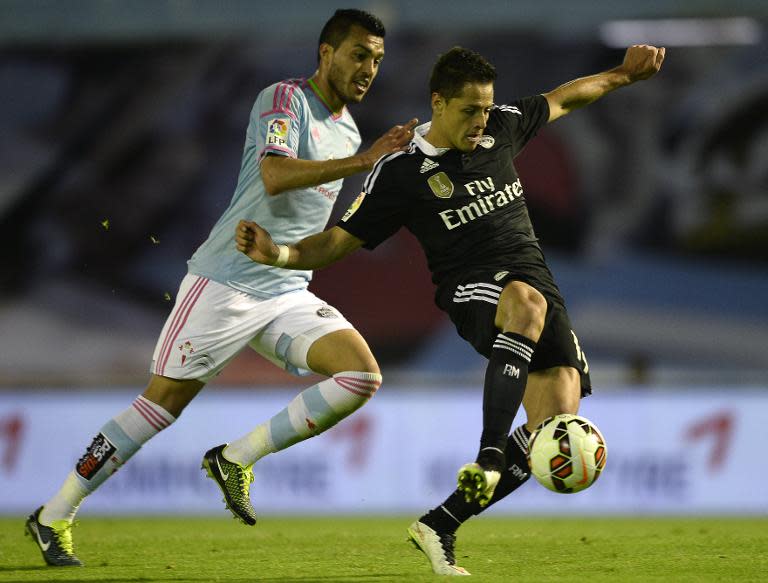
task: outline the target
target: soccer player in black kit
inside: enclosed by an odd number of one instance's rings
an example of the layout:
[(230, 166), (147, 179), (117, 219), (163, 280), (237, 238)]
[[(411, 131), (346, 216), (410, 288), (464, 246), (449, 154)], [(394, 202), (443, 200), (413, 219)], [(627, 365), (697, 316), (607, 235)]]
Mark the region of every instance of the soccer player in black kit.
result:
[[(665, 49), (640, 44), (627, 49), (621, 66), (567, 83), (547, 93), (513, 101), (507, 105), (494, 105), (495, 68), (477, 53), (457, 46), (440, 57), (430, 78), (432, 121), (417, 128), (408, 150), (381, 157), (367, 178), (361, 194), (336, 226), (289, 246), (276, 244), (265, 230), (252, 221), (242, 220), (236, 230), (236, 247), (255, 261), (289, 269), (317, 269), (333, 263), (362, 246), (371, 250), (404, 226), (415, 235), (424, 250), (436, 289), (436, 304), (450, 316), (459, 334), (488, 359), (483, 396), (483, 426), (477, 459), (458, 470), (458, 487), (445, 501), (418, 519), (408, 529), (409, 537), (427, 556), (436, 574), (469, 575), (454, 562), (455, 530), (466, 520), (509, 494), (528, 479), (527, 447), (530, 431), (546, 418), (560, 413), (577, 413), (581, 397), (591, 393), (588, 364), (570, 323), (564, 302), (548, 268), (528, 215), (522, 183), (512, 161), (542, 126), (625, 85), (654, 76), (664, 59)], [(521, 402), (526, 412), (527, 422), (509, 433)]]

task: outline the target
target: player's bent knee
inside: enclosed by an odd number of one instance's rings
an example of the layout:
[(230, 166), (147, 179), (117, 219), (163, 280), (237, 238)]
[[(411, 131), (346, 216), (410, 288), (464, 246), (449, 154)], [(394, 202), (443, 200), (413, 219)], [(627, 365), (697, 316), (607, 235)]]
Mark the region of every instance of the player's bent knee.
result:
[(358, 372), (376, 375), (381, 379), (381, 372), (377, 362), (371, 353), (369, 352), (366, 354), (357, 355), (357, 363), (353, 366), (347, 367)]
[(537, 340), (543, 330), (547, 311), (547, 302), (545, 297), (536, 289), (526, 283), (514, 281), (507, 285), (501, 294), (496, 316), (496, 326), (504, 331), (512, 331), (520, 333), (530, 338)]
[(362, 336), (355, 329), (345, 329), (328, 334), (315, 341), (310, 347), (306, 356), (306, 364), (312, 371), (325, 376), (332, 376), (343, 371), (355, 371), (376, 374), (380, 374), (380, 370), (376, 360)]

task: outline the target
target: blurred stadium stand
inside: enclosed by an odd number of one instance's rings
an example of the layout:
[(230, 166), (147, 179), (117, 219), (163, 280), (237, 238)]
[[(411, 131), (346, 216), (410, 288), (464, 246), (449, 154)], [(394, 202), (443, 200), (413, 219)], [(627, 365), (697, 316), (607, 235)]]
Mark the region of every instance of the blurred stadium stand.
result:
[[(590, 359), (595, 383), (767, 384), (768, 347), (768, 3), (750, 0), (734, 4), (712, 1), (577, 4), (553, 0), (509, 3), (498, 0), (467, 7), (467, 2), (347, 2), (380, 14), (389, 28), (385, 63), (368, 99), (352, 109), (365, 141), (412, 116), (429, 119), (427, 81), (435, 56), (458, 43), (484, 53), (498, 67), (497, 102), (548, 90), (562, 82), (619, 64), (624, 44), (658, 42), (669, 46), (663, 72), (653, 81), (624, 90), (545, 129), (517, 161), (536, 228), (568, 302), (573, 322)], [(248, 112), (259, 89), (279, 79), (314, 72), (317, 34), (337, 3), (285, 1), (279, 7), (244, 0), (183, 2), (7, 1), (0, 3), (0, 361), (0, 387), (144, 385), (154, 344), (188, 259), (228, 203), (236, 180)], [(403, 232), (372, 253), (364, 252), (317, 274), (312, 289), (342, 310), (368, 338), (388, 378), (444, 385), (479, 378), (483, 360), (461, 341), (432, 302), (432, 288), (421, 251), (411, 236)], [(251, 354), (243, 354), (216, 382), (224, 384), (275, 384), (297, 382)], [(358, 192), (363, 176), (347, 179), (336, 217)], [(609, 27), (616, 21), (644, 23), (642, 27)], [(692, 34), (691, 23), (706, 23), (705, 33)]]

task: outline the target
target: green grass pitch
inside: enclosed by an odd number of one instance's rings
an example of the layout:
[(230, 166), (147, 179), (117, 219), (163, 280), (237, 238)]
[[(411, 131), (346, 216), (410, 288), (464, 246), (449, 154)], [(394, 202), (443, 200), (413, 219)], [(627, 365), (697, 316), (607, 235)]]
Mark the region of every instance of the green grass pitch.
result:
[[(24, 533), (24, 517), (0, 519), (0, 581), (6, 583), (36, 581), (97, 581), (111, 583), (158, 581), (191, 582), (221, 581), (234, 582), (410, 582), (443, 580), (432, 574), (425, 557), (406, 542), (405, 529), (413, 517), (284, 518), (264, 516), (256, 527), (247, 527), (231, 520), (208, 518), (101, 518), (85, 516), (74, 530), (76, 551), (86, 568), (45, 568), (37, 548)], [(586, 581), (593, 582), (768, 582), (768, 518), (509, 518), (483, 517), (468, 523), (458, 532), (457, 562), (473, 573), (473, 581), (531, 583)]]

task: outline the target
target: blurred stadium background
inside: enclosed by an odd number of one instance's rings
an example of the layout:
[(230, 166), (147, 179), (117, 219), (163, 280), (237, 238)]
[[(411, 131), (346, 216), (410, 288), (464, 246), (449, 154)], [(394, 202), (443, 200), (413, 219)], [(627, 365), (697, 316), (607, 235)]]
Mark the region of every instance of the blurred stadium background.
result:
[[(607, 477), (586, 494), (565, 502), (527, 485), (525, 504), (509, 503), (505, 511), (591, 511), (595, 505), (614, 512), (768, 512), (768, 492), (743, 486), (766, 483), (768, 469), (750, 464), (768, 437), (760, 412), (768, 409), (768, 6), (763, 0), (581, 3), (550, 0), (328, 2), (164, 1), (6, 0), (0, 3), (0, 479), (4, 493), (0, 512), (28, 511), (51, 494), (102, 421), (121, 410), (146, 383), (152, 350), (190, 256), (228, 203), (236, 180), (248, 114), (259, 89), (282, 78), (313, 74), (319, 29), (336, 7), (365, 7), (387, 24), (386, 60), (368, 98), (352, 110), (366, 142), (410, 116), (429, 120), (427, 78), (435, 57), (457, 43), (479, 51), (498, 66), (497, 102), (545, 91), (569, 79), (616, 66), (628, 44), (646, 43), (668, 47), (663, 71), (652, 81), (627, 88), (546, 128), (517, 161), (533, 218), (591, 365), (595, 391), (582, 410), (604, 430), (609, 446)], [(453, 471), (475, 451), (476, 428), (462, 428), (461, 411), (479, 415), (484, 361), (462, 342), (432, 302), (432, 288), (421, 252), (412, 237), (402, 232), (373, 253), (363, 252), (316, 275), (312, 289), (344, 312), (369, 341), (382, 366), (386, 384), (371, 404), (334, 430), (268, 462), (286, 480), (272, 508), (277, 511), (411, 511), (436, 502), (450, 489)], [(141, 510), (210, 511), (218, 500), (197, 471), (198, 457), (215, 440), (231, 439), (274, 412), (304, 383), (245, 352), (214, 382), (167, 435), (160, 435), (85, 507), (107, 512)], [(350, 492), (405, 489), (409, 495), (340, 496), (330, 464), (349, 466)], [(420, 477), (387, 485), (388, 474), (405, 456)], [(336, 210), (337, 218), (360, 189), (363, 175), (348, 179)], [(170, 466), (179, 483), (161, 483), (152, 477)], [(55, 459), (43, 469), (33, 457), (43, 449)]]

